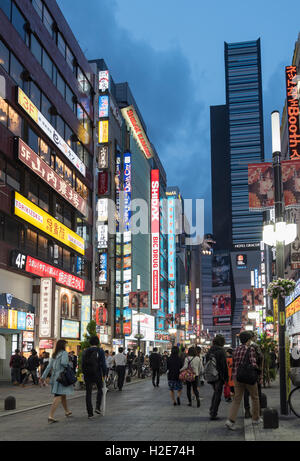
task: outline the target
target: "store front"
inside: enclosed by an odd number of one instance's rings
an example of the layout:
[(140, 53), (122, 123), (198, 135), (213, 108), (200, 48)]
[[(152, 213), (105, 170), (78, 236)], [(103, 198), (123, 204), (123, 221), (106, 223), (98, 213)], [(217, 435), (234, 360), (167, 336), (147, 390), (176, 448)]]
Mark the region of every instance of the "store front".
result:
[[(145, 314), (141, 314), (140, 329), (140, 334), (144, 336), (140, 341), (141, 346), (141, 350), (145, 355), (149, 355), (152, 350), (155, 339), (155, 317), (151, 315)], [(132, 332), (130, 336), (125, 336), (125, 348), (127, 351), (128, 347), (136, 350), (138, 346), (138, 341), (135, 336), (138, 334), (138, 330), (137, 311), (133, 310), (132, 313)]]
[(161, 330), (156, 330), (155, 333), (155, 338), (154, 347), (157, 347), (159, 353), (164, 353), (164, 352), (169, 350), (171, 343), (171, 339), (169, 333), (165, 331)]
[(289, 336), (290, 342), (291, 366), (300, 366), (300, 278), (297, 282), (295, 289), (291, 296), (285, 298), (286, 310), (286, 330)]

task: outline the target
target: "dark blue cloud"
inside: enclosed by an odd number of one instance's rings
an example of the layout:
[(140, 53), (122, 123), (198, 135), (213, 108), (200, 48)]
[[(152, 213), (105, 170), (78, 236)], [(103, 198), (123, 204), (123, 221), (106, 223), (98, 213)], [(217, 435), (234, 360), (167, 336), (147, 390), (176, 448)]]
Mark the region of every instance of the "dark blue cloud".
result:
[(210, 144), (208, 130), (209, 108), (196, 98), (198, 83), (193, 79), (190, 65), (187, 58), (178, 45), (174, 44), (164, 51), (154, 50), (146, 41), (134, 39), (127, 30), (118, 24), (115, 15), (117, 6), (115, 0), (89, 0), (84, 3), (84, 19), (81, 14), (83, 5), (81, 0), (58, 0), (61, 9), (88, 59), (104, 58), (116, 82), (128, 81), (147, 127), (148, 136), (156, 148), (166, 171), (169, 185), (179, 185), (184, 198), (204, 198), (206, 205), (206, 231), (211, 230), (210, 167)]

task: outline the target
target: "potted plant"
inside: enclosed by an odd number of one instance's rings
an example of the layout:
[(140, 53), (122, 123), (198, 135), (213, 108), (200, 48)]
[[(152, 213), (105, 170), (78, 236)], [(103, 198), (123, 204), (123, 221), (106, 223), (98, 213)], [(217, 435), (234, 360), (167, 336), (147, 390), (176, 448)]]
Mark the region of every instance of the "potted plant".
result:
[(291, 295), (295, 288), (296, 284), (294, 280), (288, 279), (279, 278), (275, 280), (274, 280), (269, 284), (268, 289), (268, 295), (274, 299), (277, 299), (279, 296), (284, 297)]

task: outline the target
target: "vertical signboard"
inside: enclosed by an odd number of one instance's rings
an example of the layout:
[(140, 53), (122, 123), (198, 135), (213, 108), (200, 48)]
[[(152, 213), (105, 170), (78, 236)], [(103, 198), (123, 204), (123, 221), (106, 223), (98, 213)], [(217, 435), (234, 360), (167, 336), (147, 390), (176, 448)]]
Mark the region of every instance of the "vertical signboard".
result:
[(169, 291), (168, 312), (172, 313), (176, 311), (176, 251), (175, 228), (175, 197), (168, 197), (168, 271)]
[(296, 78), (297, 74), (297, 66), (288, 66), (285, 68), (286, 82), (286, 89), (287, 107), (288, 129), (289, 151), (289, 155), (291, 160), (300, 158), (300, 144), (299, 121), (299, 104), (297, 90), (297, 82)]
[(155, 170), (151, 170), (151, 261), (152, 283), (152, 309), (160, 309), (160, 217), (160, 207), (159, 184), (159, 170), (157, 169)]
[(53, 292), (54, 292), (53, 288), (54, 282), (53, 278), (41, 278), (40, 293), (40, 312), (39, 335), (40, 338), (50, 338), (52, 335), (52, 324), (54, 323), (53, 314)]
[(131, 230), (131, 153), (125, 153), (124, 156), (124, 231), (127, 232)]
[(90, 321), (91, 315), (91, 296), (89, 295), (83, 295), (81, 301), (81, 341), (84, 341), (84, 335), (86, 334), (87, 330), (87, 326)]

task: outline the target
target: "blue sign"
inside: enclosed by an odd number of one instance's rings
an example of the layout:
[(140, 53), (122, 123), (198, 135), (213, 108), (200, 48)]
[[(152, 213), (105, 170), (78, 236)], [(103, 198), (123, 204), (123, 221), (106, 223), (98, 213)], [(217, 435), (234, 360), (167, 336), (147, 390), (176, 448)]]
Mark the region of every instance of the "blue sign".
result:
[(100, 285), (108, 283), (107, 282), (107, 253), (101, 253), (99, 256), (99, 283)]
[(19, 330), (26, 330), (26, 312), (22, 312), (18, 311), (17, 324), (18, 331)]
[(258, 269), (254, 269), (254, 278), (255, 288), (259, 288), (259, 280), (258, 273)]
[(99, 118), (107, 118), (109, 115), (109, 98), (106, 94), (106, 96), (99, 96)]
[(175, 287), (176, 281), (176, 247), (175, 224), (175, 200), (172, 196), (172, 198), (168, 198), (168, 282), (174, 282), (173, 286), (169, 288), (168, 313), (176, 312), (176, 291)]
[(127, 232), (131, 230), (131, 153), (125, 153), (124, 156), (124, 231)]

